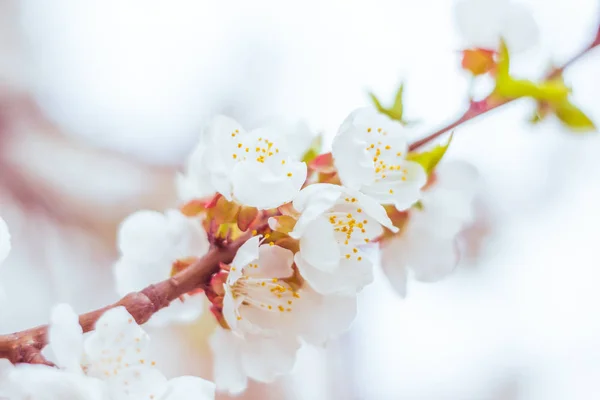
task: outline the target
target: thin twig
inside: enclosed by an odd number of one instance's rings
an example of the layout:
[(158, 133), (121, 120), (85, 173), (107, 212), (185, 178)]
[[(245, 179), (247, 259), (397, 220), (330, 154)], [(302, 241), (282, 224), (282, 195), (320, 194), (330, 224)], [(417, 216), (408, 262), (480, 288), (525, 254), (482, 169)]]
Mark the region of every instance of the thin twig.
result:
[[(471, 102), (469, 107), (459, 118), (454, 121), (419, 140), (413, 143), (409, 147), (410, 152), (416, 150), (455, 128), (460, 125), (489, 112), (499, 107), (517, 100), (518, 99), (507, 99), (499, 100), (490, 95), (485, 99), (475, 102)], [(545, 76), (545, 80), (551, 80), (561, 75), (566, 68), (570, 66), (584, 56), (591, 50), (600, 45), (600, 27), (593, 42), (566, 62), (561, 66), (553, 69)]]
[[(149, 286), (139, 292), (130, 293), (116, 303), (97, 310), (82, 314), (79, 318), (79, 322), (85, 333), (94, 329), (96, 321), (109, 309), (123, 305), (139, 325), (148, 321), (152, 315), (161, 309), (168, 306), (170, 302), (189, 292), (202, 287), (208, 282), (213, 274), (218, 271), (221, 263), (231, 263), (238, 249), (251, 235), (246, 233), (245, 235), (226, 245), (212, 248), (209, 252), (186, 269), (166, 280)], [(27, 363), (52, 365), (41, 355), (41, 351), (47, 343), (47, 325), (45, 325), (6, 335), (0, 335), (0, 358), (5, 358), (14, 363)]]

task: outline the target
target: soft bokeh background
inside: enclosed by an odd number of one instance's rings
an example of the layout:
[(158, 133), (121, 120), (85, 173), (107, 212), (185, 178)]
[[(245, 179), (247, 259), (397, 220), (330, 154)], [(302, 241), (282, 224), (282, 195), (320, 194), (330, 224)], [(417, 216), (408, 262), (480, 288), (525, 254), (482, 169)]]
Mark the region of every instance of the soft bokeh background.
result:
[[(166, 209), (174, 198), (172, 177), (196, 139), (201, 125), (212, 113), (227, 113), (251, 127), (274, 115), (305, 119), (313, 128), (331, 136), (349, 111), (366, 103), (366, 89), (391, 99), (399, 81), (406, 81), (406, 117), (421, 122), (415, 136), (454, 118), (466, 105), (467, 78), (458, 68), (460, 40), (453, 25), (451, 0), (340, 1), (308, 0), (301, 2), (254, 1), (58, 0), (0, 0), (0, 214), (9, 222), (14, 238), (14, 251), (0, 271), (4, 295), (0, 316), (0, 332), (9, 332), (45, 322), (52, 304), (68, 300), (80, 313), (116, 300), (110, 267), (116, 256), (114, 233), (121, 218), (138, 208)], [(352, 330), (326, 350), (304, 349), (293, 375), (270, 386), (253, 385), (245, 399), (372, 399), (525, 400), (590, 399), (600, 397), (600, 258), (597, 251), (597, 228), (600, 224), (600, 138), (573, 136), (552, 120), (532, 128), (524, 122), (533, 106), (523, 100), (457, 129), (449, 157), (469, 159), (478, 167), (484, 180), (481, 198), (483, 222), (471, 237), (481, 244), (448, 280), (434, 284), (410, 283), (408, 299), (398, 299), (381, 276), (361, 296), (361, 312)], [(560, 63), (586, 45), (596, 28), (600, 11), (598, 0), (527, 0), (543, 32), (540, 46), (515, 60), (515, 71), (540, 77), (550, 60)], [(152, 332), (159, 362), (169, 374), (191, 373), (210, 377), (210, 354), (204, 341), (212, 326), (209, 317), (194, 325)], [(567, 71), (566, 78), (575, 89), (574, 98), (598, 124), (600, 120), (600, 54), (598, 50)]]

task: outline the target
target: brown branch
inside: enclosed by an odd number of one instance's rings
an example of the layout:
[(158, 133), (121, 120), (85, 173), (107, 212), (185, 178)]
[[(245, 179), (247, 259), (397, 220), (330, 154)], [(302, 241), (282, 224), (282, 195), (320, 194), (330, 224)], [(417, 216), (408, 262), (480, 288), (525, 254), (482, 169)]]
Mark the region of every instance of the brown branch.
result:
[[(418, 149), (428, 143), (457, 127), (477, 117), (485, 114), (499, 107), (517, 100), (517, 98), (511, 99), (505, 99), (499, 100), (493, 96), (489, 96), (481, 101), (471, 102), (469, 108), (459, 118), (454, 121), (419, 140), (412, 143), (409, 147), (409, 151), (413, 151)], [(562, 66), (554, 68), (545, 76), (545, 80), (550, 80), (558, 77), (563, 73), (566, 68), (570, 66), (584, 56), (591, 50), (600, 45), (600, 26), (592, 43), (563, 64)]]
[[(241, 245), (249, 238), (251, 234), (246, 234), (238, 239), (228, 244), (213, 247), (209, 252), (186, 269), (166, 280), (149, 286), (139, 292), (130, 293), (116, 303), (100, 309), (83, 314), (79, 318), (79, 322), (85, 333), (94, 329), (96, 321), (109, 309), (123, 305), (139, 325), (148, 321), (152, 315), (161, 309), (168, 306), (170, 302), (191, 291), (200, 288), (208, 283), (212, 275), (219, 270), (220, 263), (230, 263)], [(52, 365), (41, 355), (41, 351), (47, 343), (47, 325), (45, 325), (6, 335), (0, 335), (0, 358), (5, 358), (14, 363), (27, 363)]]

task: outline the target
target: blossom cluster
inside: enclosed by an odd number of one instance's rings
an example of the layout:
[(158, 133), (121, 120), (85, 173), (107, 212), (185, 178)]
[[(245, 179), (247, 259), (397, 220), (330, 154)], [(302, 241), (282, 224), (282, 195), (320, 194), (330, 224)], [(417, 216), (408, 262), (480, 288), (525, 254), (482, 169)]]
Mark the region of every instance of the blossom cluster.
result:
[(191, 153), (184, 172), (177, 177), (180, 207), (163, 212), (139, 211), (124, 220), (118, 235), (121, 257), (115, 266), (117, 289), (123, 295), (170, 276), (186, 268), (209, 251), (211, 245), (221, 246), (239, 238), (251, 236), (241, 245), (231, 263), (222, 264), (203, 291), (191, 292), (154, 316), (149, 322), (159, 324), (188, 322), (198, 317), (206, 301), (217, 324), (210, 340), (213, 356), (213, 375), (217, 390), (237, 394), (245, 390), (249, 379), (268, 383), (292, 370), (298, 350), (303, 345), (323, 345), (347, 330), (357, 315), (357, 294), (373, 282), (378, 248), (382, 250), (383, 268), (393, 285), (403, 293), (408, 269), (412, 270), (417, 279), (431, 281), (446, 275), (457, 262), (455, 238), (470, 221), (470, 210), (476, 176), (473, 168), (464, 163), (437, 163), (441, 157), (438, 149), (411, 154), (408, 143), (408, 127), (368, 106), (352, 112), (342, 123), (333, 141), (331, 152), (320, 154), (315, 146), (317, 136), (301, 124), (272, 126), (248, 130), (226, 116), (216, 116), (202, 132), (198, 145)]
[[(305, 345), (321, 346), (348, 330), (356, 316), (358, 294), (374, 280), (374, 268), (379, 265), (393, 288), (404, 297), (409, 277), (428, 283), (442, 278), (452, 271), (459, 259), (459, 238), (474, 219), (472, 203), (476, 193), (478, 177), (474, 167), (465, 162), (442, 160), (449, 143), (417, 152), (409, 147), (410, 128), (402, 119), (401, 97), (392, 109), (363, 107), (354, 111), (341, 123), (328, 154), (320, 151), (321, 138), (304, 124), (269, 124), (249, 131), (230, 117), (216, 116), (207, 124), (176, 181), (179, 203), (165, 212), (142, 210), (125, 218), (117, 234), (120, 257), (113, 267), (117, 292), (122, 296), (167, 279), (191, 266), (213, 249), (245, 239), (230, 263), (222, 263), (208, 281), (171, 302), (169, 306), (153, 314), (148, 324), (159, 326), (196, 321), (208, 307), (216, 324), (209, 341), (213, 355), (213, 383), (200, 378), (185, 376), (168, 380), (150, 358), (148, 336), (124, 307), (113, 308), (98, 318), (94, 331), (83, 334), (76, 313), (66, 304), (57, 305), (52, 311), (44, 357), (55, 365), (15, 365), (0, 359), (0, 399), (87, 399), (92, 400), (183, 399), (214, 399), (215, 390), (237, 395), (245, 390), (249, 380), (269, 383), (293, 369), (298, 350)], [(461, 0), (456, 9), (456, 21), (466, 43), (461, 66), (475, 76), (496, 73), (501, 68), (503, 45), (515, 51), (527, 48), (537, 40), (538, 30), (528, 11), (508, 0)], [(10, 234), (0, 218), (0, 264), (10, 251)]]

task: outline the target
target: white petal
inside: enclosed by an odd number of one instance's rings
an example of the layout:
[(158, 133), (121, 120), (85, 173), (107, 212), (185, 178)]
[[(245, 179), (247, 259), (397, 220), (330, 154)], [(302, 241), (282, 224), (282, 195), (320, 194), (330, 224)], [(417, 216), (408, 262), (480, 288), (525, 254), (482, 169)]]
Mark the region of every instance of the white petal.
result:
[(455, 7), (455, 18), (458, 29), (469, 47), (478, 47), (492, 50), (497, 49), (500, 42), (503, 26), (509, 5), (509, 1), (497, 0), (464, 0), (457, 3)]
[(340, 186), (331, 184), (312, 184), (303, 189), (294, 200), (293, 207), (302, 214), (296, 223), (293, 231), (289, 235), (293, 238), (297, 239), (301, 237), (309, 224), (325, 212), (333, 207), (342, 195), (344, 189)]
[(357, 301), (356, 296), (321, 295), (309, 287), (304, 287), (300, 294), (300, 297), (294, 310), (295, 318), (295, 323), (300, 325), (298, 330), (302, 339), (312, 344), (319, 345), (324, 345), (328, 340), (336, 337), (348, 330), (356, 316), (357, 310)]
[(53, 362), (60, 367), (72, 372), (81, 372), (80, 364), (82, 359), (83, 349), (83, 335), (78, 316), (68, 304), (59, 304), (52, 309), (48, 334), (49, 345), (51, 346), (54, 358)]
[(11, 237), (6, 223), (0, 216), (0, 264), (6, 259), (10, 251), (11, 247)]
[(393, 238), (381, 246), (381, 261), (382, 269), (392, 287), (401, 297), (405, 297), (407, 292), (407, 262), (405, 258), (406, 252), (411, 250), (404, 247), (404, 240), (400, 237), (396, 238)]
[(293, 123), (279, 119), (275, 119), (267, 122), (264, 126), (266, 130), (277, 133), (276, 137), (285, 139), (277, 142), (277, 144), (280, 148), (285, 147), (285, 151), (291, 156), (293, 160), (301, 161), (303, 157), (309, 149), (315, 137), (317, 136), (315, 132), (311, 130), (305, 122), (299, 121)]
[(191, 296), (187, 295), (182, 298), (172, 301), (170, 305), (154, 314), (148, 322), (148, 325), (156, 327), (165, 327), (172, 323), (183, 324), (189, 324), (195, 321), (203, 314), (206, 301), (206, 297), (202, 294), (196, 294)]
[(242, 204), (260, 209), (269, 209), (278, 207), (293, 200), (300, 190), (306, 179), (307, 173), (307, 167), (305, 163), (290, 161), (283, 165), (275, 171), (265, 163), (259, 163), (253, 162), (239, 162), (233, 169), (232, 174), (233, 194), (236, 200)]
[[(239, 308), (241, 304), (244, 300), (244, 296), (239, 296), (234, 298), (231, 287), (228, 285), (224, 285), (225, 294), (223, 300), (223, 306), (222, 310), (223, 316), (228, 325), (231, 329), (236, 331), (241, 330), (238, 326), (240, 322), (240, 315)], [(245, 321), (242, 324), (246, 327)]]
[(389, 229), (393, 232), (397, 232), (398, 228), (394, 226), (391, 220), (387, 214), (383, 206), (375, 201), (370, 197), (358, 192), (352, 193), (351, 194), (358, 199), (358, 202), (367, 214), (374, 219), (380, 224), (385, 227)]
[(375, 178), (375, 168), (371, 156), (365, 149), (365, 142), (358, 139), (355, 131), (353, 129), (343, 132), (339, 132), (334, 139), (332, 146), (332, 154), (340, 179), (345, 186), (358, 190), (361, 186), (371, 183)]
[(258, 259), (259, 255), (259, 244), (262, 237), (260, 236), (254, 236), (249, 239), (243, 244), (239, 248), (231, 264), (232, 267), (227, 279), (227, 283), (230, 285), (234, 284), (243, 274), (243, 269), (249, 264)]
[(167, 261), (167, 259), (150, 261), (142, 261), (132, 260), (127, 257), (123, 257), (115, 263), (113, 271), (114, 272), (116, 288), (119, 295), (124, 296), (129, 293), (141, 290), (150, 285), (169, 278), (172, 267), (172, 261)]
[(259, 247), (258, 267), (245, 270), (246, 275), (251, 277), (274, 278), (282, 279), (290, 277), (293, 273), (292, 267), (294, 254), (289, 250), (276, 245), (271, 246), (271, 245), (264, 244)]
[[(445, 238), (430, 237), (429, 239), (423, 237), (420, 242), (424, 244), (411, 254), (410, 265), (415, 274), (415, 278), (420, 281), (429, 282), (433, 282), (443, 278), (453, 271), (458, 261), (458, 252), (454, 240)], [(419, 239), (415, 238), (412, 243), (416, 243)]]
[(331, 272), (338, 267), (341, 255), (339, 247), (332, 226), (328, 220), (321, 216), (314, 220), (307, 228), (305, 233), (300, 240), (300, 251), (304, 260), (316, 268), (326, 272)]
[(207, 148), (206, 143), (201, 141), (196, 147), (189, 157), (186, 166), (186, 175), (177, 173), (175, 182), (178, 196), (181, 200), (186, 201), (207, 197), (215, 193), (216, 190), (213, 186), (210, 179), (210, 172), (206, 166), (207, 162), (205, 153)]
[(285, 336), (272, 338), (253, 335), (247, 335), (245, 343), (242, 348), (242, 355), (241, 359), (243, 367), (248, 377), (260, 382), (272, 382), (276, 377), (290, 372), (294, 365), (296, 357), (296, 353), (301, 345), (295, 337)]
[(148, 210), (144, 210), (133, 213), (123, 220), (119, 228), (117, 240), (120, 253), (134, 259), (144, 260), (149, 258), (148, 253), (159, 254), (168, 243), (165, 241), (167, 226), (167, 222), (165, 216), (160, 212)]
[(347, 260), (343, 257), (340, 262), (340, 267), (331, 273), (324, 272), (316, 268), (304, 260), (300, 252), (295, 254), (295, 262), (302, 276), (310, 285), (314, 290), (320, 293), (325, 294), (354, 295), (364, 287), (373, 281), (373, 270), (371, 261), (366, 256), (359, 262), (355, 260)]
[(137, 366), (120, 370), (117, 374), (112, 376), (106, 380), (109, 392), (111, 396), (111, 400), (134, 400), (159, 399), (167, 392), (167, 379), (158, 369), (148, 366)]
[(513, 2), (508, 10), (504, 24), (502, 36), (505, 39), (508, 50), (512, 53), (516, 53), (524, 51), (538, 43), (540, 34), (538, 26), (532, 15), (531, 11), (524, 6)]
[(209, 340), (210, 346), (213, 354), (214, 374), (214, 380), (218, 391), (223, 391), (232, 394), (238, 394), (244, 391), (247, 386), (247, 374), (244, 372), (241, 361), (241, 352), (240, 348), (244, 343), (244, 339), (230, 331), (217, 327), (215, 331)]
[(105, 384), (97, 379), (87, 377), (82, 374), (71, 373), (55, 368), (41, 365), (19, 364), (9, 373), (7, 380), (0, 387), (0, 396), (6, 396), (11, 400), (55, 400), (59, 399), (80, 400), (112, 400), (108, 395)]
[(462, 161), (449, 161), (441, 164), (436, 170), (436, 176), (435, 187), (441, 187), (450, 190), (457, 190), (466, 193), (471, 196), (475, 191), (479, 182), (479, 174), (476, 168), (470, 163)]
[(88, 375), (103, 378), (107, 373), (112, 374), (115, 369), (119, 370), (127, 366), (126, 364), (133, 365), (142, 364), (148, 361), (148, 350), (149, 338), (145, 331), (138, 325), (124, 307), (116, 307), (105, 312), (96, 322), (95, 329), (84, 341), (85, 355), (89, 364), (88, 369)]
[(161, 400), (215, 400), (215, 384), (202, 378), (190, 376), (182, 376), (170, 380), (168, 383), (168, 391)]

